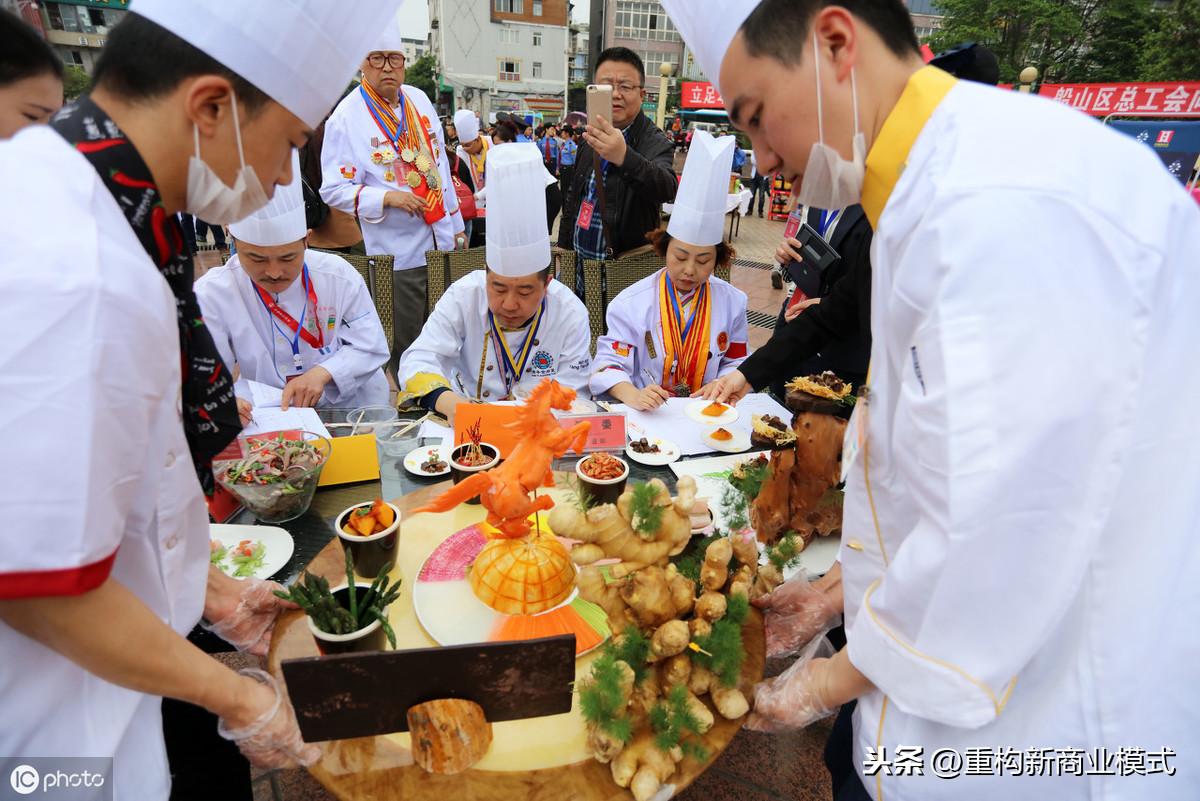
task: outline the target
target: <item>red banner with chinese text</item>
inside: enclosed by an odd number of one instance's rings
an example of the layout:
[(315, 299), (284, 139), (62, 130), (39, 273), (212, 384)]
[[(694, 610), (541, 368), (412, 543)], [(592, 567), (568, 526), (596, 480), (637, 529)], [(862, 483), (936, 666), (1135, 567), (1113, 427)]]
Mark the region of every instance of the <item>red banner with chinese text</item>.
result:
[(682, 82), (681, 103), (684, 109), (724, 109), (724, 101), (713, 85), (708, 82)]
[(1123, 83), (1043, 84), (1039, 89), (1039, 95), (1061, 102), (1093, 116), (1106, 116), (1110, 114), (1200, 114), (1200, 82), (1161, 82), (1157, 83)]

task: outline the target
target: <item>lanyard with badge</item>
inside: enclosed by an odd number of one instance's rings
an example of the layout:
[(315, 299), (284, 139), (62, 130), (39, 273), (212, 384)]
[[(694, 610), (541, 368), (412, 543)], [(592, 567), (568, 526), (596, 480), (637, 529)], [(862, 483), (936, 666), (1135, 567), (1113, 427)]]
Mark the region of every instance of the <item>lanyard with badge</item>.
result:
[(538, 310), (515, 354), (510, 349), (507, 341), (496, 322), (494, 316), (489, 309), (488, 318), (490, 330), (501, 365), (501, 371), (506, 387), (506, 396), (511, 397), (514, 388), (519, 382), (531, 355), (546, 307), (546, 302), (544, 298)]
[[(318, 323), (315, 335), (303, 326), (309, 303), (312, 305), (314, 317), (317, 312), (317, 297), (305, 263), (302, 269), (302, 285), (306, 291), (306, 302), (298, 321), (282, 308), (270, 294), (257, 284), (253, 284), (261, 303), (271, 316), (271, 324), (289, 344), (292, 351), (294, 366), (297, 374), (303, 373), (303, 362), (300, 354), (299, 343), (301, 338), (314, 349), (324, 352), (324, 334)], [(280, 327), (279, 321), (291, 331), (290, 335)]]
[[(600, 158), (600, 169), (593, 174), (589, 181), (587, 188), (587, 198), (581, 202), (577, 219), (577, 228), (587, 230), (591, 228), (597, 198), (602, 195), (603, 183), (606, 179), (610, 161)], [(628, 145), (628, 134), (632, 126), (628, 126), (622, 133)]]

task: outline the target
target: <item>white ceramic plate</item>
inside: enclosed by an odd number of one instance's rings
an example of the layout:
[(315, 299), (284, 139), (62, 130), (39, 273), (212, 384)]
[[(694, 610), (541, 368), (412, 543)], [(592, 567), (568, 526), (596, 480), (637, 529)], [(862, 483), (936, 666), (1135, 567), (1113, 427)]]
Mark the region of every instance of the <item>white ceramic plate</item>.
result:
[[(404, 466), (410, 473), (422, 477), (435, 477), (447, 475), (450, 471), (449, 462), (450, 448), (444, 445), (439, 446), (429, 446), (419, 447), (409, 452), (403, 460)], [(421, 464), (429, 459), (432, 455), (436, 455), (447, 465), (442, 471), (430, 473), (421, 469)]]
[(800, 554), (800, 559), (798, 564), (785, 570), (783, 574), (786, 581), (803, 569), (811, 579), (825, 575), (837, 561), (840, 545), (840, 537), (816, 537)]
[[(266, 579), (282, 568), (290, 559), (294, 550), (293, 537), (284, 529), (271, 526), (248, 525), (210, 524), (210, 539), (218, 541), (230, 552), (242, 541), (262, 542), (265, 549), (263, 564), (251, 575), (256, 578)], [(228, 552), (217, 566), (228, 575), (232, 576), (235, 568)]]
[(705, 433), (702, 438), (705, 444), (715, 450), (730, 453), (739, 453), (747, 450), (751, 447), (750, 434), (741, 430), (725, 427), (725, 430), (733, 435), (732, 439), (726, 440), (713, 439), (712, 435), (717, 429)]
[(685, 414), (694, 421), (707, 425), (725, 425), (737, 421), (739, 414), (737, 408), (733, 406), (727, 405), (724, 413), (719, 416), (708, 416), (701, 412), (713, 402), (702, 399), (698, 399), (685, 407)]
[[(635, 451), (627, 443), (625, 451), (629, 459), (648, 466), (663, 466), (674, 462), (680, 458), (681, 454), (679, 447), (672, 441), (660, 438), (646, 437), (647, 441), (653, 445), (658, 445), (659, 453), (639, 453)], [(642, 439), (639, 435), (636, 439)]]

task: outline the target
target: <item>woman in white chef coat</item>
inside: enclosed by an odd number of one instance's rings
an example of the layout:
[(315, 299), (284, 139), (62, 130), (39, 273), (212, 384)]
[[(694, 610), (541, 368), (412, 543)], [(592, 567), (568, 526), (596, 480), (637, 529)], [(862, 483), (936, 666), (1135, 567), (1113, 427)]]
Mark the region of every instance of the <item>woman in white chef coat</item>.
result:
[(586, 395), (590, 354), (590, 331), (586, 309), (571, 290), (550, 275), (551, 249), (545, 225), (545, 186), (548, 177), (536, 146), (516, 143), (493, 148), (488, 154), (488, 194), (491, 200), (486, 251), (487, 269), (474, 272), (456, 281), (439, 301), (418, 338), (403, 355), (399, 364), (400, 402), (415, 401), (450, 418), (459, 402), (485, 402), (522, 397), (547, 377)]
[(599, 337), (589, 385), (594, 396), (607, 393), (636, 410), (656, 409), (672, 395), (686, 397), (734, 369), (748, 356), (747, 295), (713, 274), (715, 267), (728, 265), (735, 251), (722, 237), (729, 176), (735, 142), (733, 136), (716, 139), (703, 130), (694, 137), (668, 228), (647, 235), (658, 253), (665, 258), (667, 266), (620, 292), (608, 305), (606, 335)]
[[(354, 407), (388, 403), (389, 388), (382, 369), (389, 355), (384, 330), (362, 276), (339, 255), (306, 249), (307, 233), (301, 185), (298, 177), (289, 185), (278, 187), (270, 204), (229, 228), (237, 243), (237, 253), (223, 266), (210, 270), (194, 286), (206, 320), (226, 365), (237, 365), (241, 373), (235, 388), (243, 417), (249, 410), (248, 379), (283, 390), (281, 408), (321, 406)], [(293, 175), (299, 176), (298, 155), (293, 151)]]

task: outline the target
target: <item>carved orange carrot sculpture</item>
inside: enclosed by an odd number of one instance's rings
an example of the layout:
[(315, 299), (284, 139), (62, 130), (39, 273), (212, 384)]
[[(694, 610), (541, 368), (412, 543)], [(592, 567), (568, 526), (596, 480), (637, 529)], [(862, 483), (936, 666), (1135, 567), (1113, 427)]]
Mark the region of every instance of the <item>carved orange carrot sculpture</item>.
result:
[(552, 463), (571, 449), (582, 452), (591, 424), (584, 421), (569, 429), (562, 428), (550, 409), (569, 410), (576, 393), (548, 378), (536, 387), (510, 427), (519, 434), (517, 446), (499, 467), (472, 475), (414, 512), (444, 512), (477, 495), (487, 512), (487, 522), (500, 531), (498, 538), (488, 543), (477, 558), (469, 578), (478, 598), (504, 614), (533, 614), (557, 606), (569, 595), (574, 583), (574, 569), (566, 549), (551, 534), (531, 533), (530, 514), (552, 508), (555, 502), (547, 495), (532, 497), (536, 488), (554, 486)]

